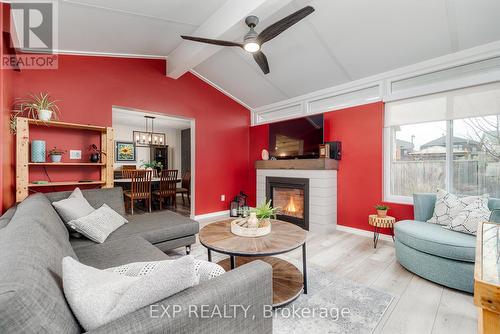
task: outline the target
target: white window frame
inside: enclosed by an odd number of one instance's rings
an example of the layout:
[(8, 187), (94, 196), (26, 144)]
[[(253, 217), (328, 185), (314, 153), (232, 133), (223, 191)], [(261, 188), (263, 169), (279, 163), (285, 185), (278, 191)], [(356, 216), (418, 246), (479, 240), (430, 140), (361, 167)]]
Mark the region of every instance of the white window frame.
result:
[[(408, 196), (394, 195), (390, 193), (391, 185), (391, 162), (393, 150), (392, 127), (384, 127), (383, 132), (383, 197), (385, 202), (401, 204), (413, 204), (413, 196)], [(452, 185), (453, 177), (453, 147), (452, 143), (453, 137), (452, 133), (453, 131), (453, 120), (446, 120), (446, 160), (445, 164), (446, 168), (445, 186), (446, 191), (451, 192), (453, 191)], [(418, 125), (423, 123), (414, 123)]]

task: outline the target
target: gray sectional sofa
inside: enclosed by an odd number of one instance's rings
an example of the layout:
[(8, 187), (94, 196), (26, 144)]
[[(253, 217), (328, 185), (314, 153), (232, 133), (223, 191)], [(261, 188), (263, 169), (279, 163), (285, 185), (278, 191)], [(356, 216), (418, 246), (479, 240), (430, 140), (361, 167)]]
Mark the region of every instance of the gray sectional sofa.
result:
[[(63, 257), (70, 256), (85, 264), (101, 269), (117, 266), (132, 262), (162, 260), (170, 258), (163, 251), (176, 247), (189, 245), (195, 241), (194, 236), (198, 229), (198, 223), (170, 212), (163, 212), (126, 217), (131, 221), (117, 230), (102, 244), (97, 244), (86, 239), (73, 239), (51, 204), (52, 201), (67, 197), (69, 192), (38, 194), (30, 196), (15, 208), (6, 212), (0, 219), (0, 333), (81, 333), (82, 329), (65, 299), (62, 287), (62, 276), (61, 262)], [(255, 261), (181, 292), (158, 302), (160, 310), (179, 304), (181, 311), (173, 317), (160, 312), (152, 313), (149, 305), (143, 308), (96, 329), (94, 333), (272, 333), (272, 318), (264, 317), (263, 309), (272, 303), (272, 268), (261, 261)], [(82, 191), (90, 204), (96, 208), (105, 203), (118, 212), (124, 214), (122, 193), (120, 188)], [(237, 312), (233, 318), (212, 317), (207, 318), (198, 316), (189, 310), (200, 310), (203, 304), (210, 309), (234, 305), (251, 305), (249, 313)]]
[[(439, 225), (425, 222), (433, 216), (436, 199), (436, 194), (420, 193), (422, 194), (414, 194), (414, 220), (408, 220), (400, 221), (395, 224), (395, 243), (396, 257), (399, 263), (410, 271), (422, 277), (445, 286), (468, 292), (473, 294), (473, 280), (475, 256), (476, 236), (453, 231), (446, 229)], [(491, 210), (500, 209), (500, 199), (490, 198), (488, 205)], [(500, 216), (492, 215), (491, 219), (495, 217), (500, 224)]]

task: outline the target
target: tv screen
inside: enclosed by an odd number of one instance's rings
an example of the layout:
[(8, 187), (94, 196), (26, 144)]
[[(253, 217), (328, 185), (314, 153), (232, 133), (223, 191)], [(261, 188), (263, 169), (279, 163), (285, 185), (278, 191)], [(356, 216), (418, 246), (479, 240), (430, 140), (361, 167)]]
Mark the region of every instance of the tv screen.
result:
[(269, 148), (270, 156), (279, 159), (312, 158), (319, 158), (319, 145), (323, 143), (323, 115), (321, 114), (269, 124)]

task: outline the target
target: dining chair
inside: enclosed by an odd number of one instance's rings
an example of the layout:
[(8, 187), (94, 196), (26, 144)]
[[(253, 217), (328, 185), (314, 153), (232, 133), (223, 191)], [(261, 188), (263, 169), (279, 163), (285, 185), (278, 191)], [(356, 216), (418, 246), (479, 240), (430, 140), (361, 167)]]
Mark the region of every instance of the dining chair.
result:
[(131, 190), (124, 190), (124, 196), (128, 199), (130, 199), (131, 214), (133, 214), (134, 204), (134, 200), (144, 200), (148, 202), (148, 209), (151, 213), (151, 188), (152, 170), (133, 170), (126, 173), (130, 172), (131, 184)]
[(176, 188), (176, 193), (181, 193), (184, 206), (185, 204), (184, 194), (186, 194), (188, 199), (188, 203), (190, 204), (190, 192), (191, 186), (190, 188), (191, 178), (191, 174), (189, 170), (188, 170), (182, 175), (181, 188)]
[(165, 198), (169, 198), (172, 202), (174, 207), (176, 208), (176, 187), (178, 170), (162, 170), (160, 173), (159, 189), (153, 191), (153, 196), (159, 198), (160, 210), (162, 210), (162, 204)]
[(122, 165), (121, 172), (121, 178), (126, 179), (131, 178), (131, 172), (138, 169), (137, 168), (136, 165)]

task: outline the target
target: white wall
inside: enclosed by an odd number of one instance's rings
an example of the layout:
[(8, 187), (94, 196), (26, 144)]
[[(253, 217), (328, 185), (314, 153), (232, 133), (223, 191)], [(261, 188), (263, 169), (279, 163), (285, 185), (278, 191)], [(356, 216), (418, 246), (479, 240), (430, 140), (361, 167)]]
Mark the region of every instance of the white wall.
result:
[[(168, 146), (168, 151), (169, 169), (174, 169), (181, 170), (181, 130), (173, 128), (159, 127), (155, 126), (155, 132), (159, 132), (166, 133), (166, 143)], [(135, 130), (143, 130), (144, 126), (141, 124), (137, 126), (131, 126), (119, 124), (112, 124), (115, 131), (115, 141), (125, 141), (132, 142), (132, 132)], [(148, 162), (150, 159), (150, 150), (146, 147), (136, 147), (136, 162), (114, 162), (114, 168), (120, 170), (122, 165), (136, 165), (139, 169), (142, 162), (140, 161)]]

